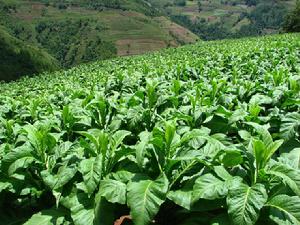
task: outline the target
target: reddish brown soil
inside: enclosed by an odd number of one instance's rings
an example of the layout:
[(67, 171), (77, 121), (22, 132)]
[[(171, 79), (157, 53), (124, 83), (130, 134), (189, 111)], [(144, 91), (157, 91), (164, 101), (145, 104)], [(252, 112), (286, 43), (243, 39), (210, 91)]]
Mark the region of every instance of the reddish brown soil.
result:
[(114, 225), (122, 225), (122, 223), (126, 220), (131, 220), (131, 216), (128, 215), (126, 216), (119, 217), (121, 218), (117, 220), (114, 222)]

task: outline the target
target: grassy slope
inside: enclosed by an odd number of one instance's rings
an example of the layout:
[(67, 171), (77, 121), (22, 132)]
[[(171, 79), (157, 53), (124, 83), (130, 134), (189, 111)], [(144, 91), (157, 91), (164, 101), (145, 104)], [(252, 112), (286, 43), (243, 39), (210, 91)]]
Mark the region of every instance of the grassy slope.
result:
[(56, 60), (43, 50), (37, 48), (27, 44), (13, 37), (6, 32), (4, 28), (0, 26), (0, 80), (10, 80), (15, 79), (23, 75), (28, 75), (38, 73), (45, 71), (51, 71), (59, 68)]
[(87, 35), (91, 40), (99, 34), (93, 27), (100, 26), (105, 28), (100, 31), (100, 35), (103, 40), (112, 42), (116, 45), (118, 55), (127, 55), (138, 54), (170, 46), (177, 46), (186, 43), (193, 43), (199, 38), (184, 28), (176, 29), (174, 33), (174, 25), (164, 20), (154, 19), (142, 13), (146, 10), (143, 5), (137, 1), (124, 1), (124, 8), (136, 10), (137, 11), (131, 11), (111, 9), (107, 9), (103, 11), (98, 11), (82, 7), (79, 3), (78, 5), (70, 6), (65, 10), (60, 10), (56, 7), (49, 6), (47, 7), (38, 1), (30, 1), (14, 0), (17, 6), (17, 10), (9, 15), (15, 21), (22, 22), (32, 33), (31, 38), (25, 37), (23, 39), (28, 39), (34, 43), (37, 43), (35, 30), (35, 26), (42, 21), (64, 21), (68, 19), (73, 20), (81, 19), (90, 21), (91, 31)]

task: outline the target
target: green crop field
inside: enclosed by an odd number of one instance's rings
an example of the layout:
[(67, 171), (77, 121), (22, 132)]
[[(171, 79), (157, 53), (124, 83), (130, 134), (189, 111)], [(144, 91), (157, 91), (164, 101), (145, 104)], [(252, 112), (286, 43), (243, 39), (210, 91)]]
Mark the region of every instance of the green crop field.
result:
[(14, 83), (0, 83), (0, 224), (11, 225), (111, 225), (121, 217), (126, 219), (122, 224), (151, 225), (250, 225), (259, 224), (300, 225), (300, 34), (286, 34), (249, 39), (229, 40), (206, 42), (139, 56), (120, 58), (78, 66), (69, 70), (42, 74), (36, 77), (24, 77)]
[[(115, 0), (120, 3), (116, 9), (111, 0), (100, 0), (96, 1), (76, 0), (59, 1), (53, 0), (49, 1), (45, 0), (0, 0), (0, 25), (4, 26), (11, 35), (21, 40), (47, 51), (52, 56), (57, 59), (63, 68), (68, 68), (83, 63), (111, 58), (118, 56), (134, 55), (170, 47), (176, 47), (185, 44), (195, 43), (199, 38), (189, 30), (171, 21), (170, 19), (155, 12), (157, 9), (150, 6), (144, 2), (139, 0)], [(100, 4), (113, 4), (109, 7), (101, 7)], [(95, 5), (90, 5), (94, 2)]]

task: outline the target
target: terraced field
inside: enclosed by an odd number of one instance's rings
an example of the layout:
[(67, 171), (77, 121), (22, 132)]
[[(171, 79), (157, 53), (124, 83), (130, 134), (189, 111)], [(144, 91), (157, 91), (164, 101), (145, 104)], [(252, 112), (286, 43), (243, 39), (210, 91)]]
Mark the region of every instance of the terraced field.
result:
[(33, 78), (23, 78), (16, 82), (0, 83), (0, 224), (41, 224), (110, 225), (121, 217), (129, 224), (144, 225), (150, 224), (171, 225), (218, 224), (223, 225), (300, 224), (300, 75), (300, 34), (288, 34), (251, 39), (229, 40), (202, 43), (140, 56), (121, 58), (79, 66), (69, 70), (43, 74)]
[(255, 36), (263, 34), (273, 34), (278, 33), (283, 23), (288, 12), (294, 8), (296, 1), (292, 0), (265, 1), (261, 0), (252, 1), (238, 0), (225, 1), (219, 0), (184, 0), (149, 0), (152, 4), (166, 12), (173, 20), (189, 29), (199, 36), (202, 40), (210, 40), (241, 37), (251, 36)]
[[(0, 0), (0, 7), (5, 3), (12, 8), (6, 13), (0, 12), (1, 24), (9, 28), (15, 36), (23, 40), (37, 45), (46, 49), (55, 56), (61, 51), (54, 51), (55, 47), (50, 44), (55, 43), (57, 47), (62, 40), (57, 40), (56, 35), (62, 36), (62, 34), (68, 35), (72, 32), (70, 39), (75, 36), (77, 40), (70, 43), (66, 43), (67, 48), (63, 46), (68, 53), (59, 58), (60, 61), (65, 61), (69, 62), (68, 66), (75, 65), (85, 60), (82, 60), (90, 43), (96, 42), (99, 38), (103, 41), (110, 43), (116, 47), (116, 55), (132, 55), (139, 54), (168, 47), (172, 47), (190, 43), (194, 43), (200, 38), (190, 31), (183, 27), (171, 22), (167, 17), (163, 17), (158, 15), (150, 16), (144, 11), (150, 7), (141, 8), (142, 3), (131, 1), (124, 1), (121, 5), (124, 9), (118, 9), (106, 8), (103, 10), (98, 10), (75, 3), (81, 1), (69, 1), (66, 8), (62, 9), (52, 4), (47, 4), (43, 1), (23, 0), (16, 0), (12, 1)], [(108, 58), (114, 56), (115, 52), (110, 49), (103, 49), (102, 52), (107, 51), (112, 52)], [(70, 56), (75, 51), (77, 51), (77, 59), (72, 60)], [(81, 48), (75, 49), (80, 41)], [(100, 51), (98, 55), (105, 54)], [(177, 29), (174, 33), (174, 25)], [(75, 24), (80, 22), (80, 26)]]

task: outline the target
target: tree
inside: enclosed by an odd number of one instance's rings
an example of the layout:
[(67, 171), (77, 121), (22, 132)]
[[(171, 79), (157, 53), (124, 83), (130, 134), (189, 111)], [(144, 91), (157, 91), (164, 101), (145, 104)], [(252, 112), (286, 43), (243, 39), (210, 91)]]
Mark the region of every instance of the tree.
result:
[(198, 0), (198, 4), (197, 2), (198, 6), (198, 12), (201, 12), (202, 10), (202, 5), (200, 0)]
[(186, 7), (186, 0), (175, 0), (174, 4), (178, 6), (184, 7), (185, 5)]
[(286, 18), (286, 19), (283, 26), (283, 30), (287, 32), (300, 32), (300, 0), (297, 0), (296, 6), (294, 10), (290, 12)]
[(257, 1), (255, 0), (246, 0), (246, 5), (249, 6), (255, 6), (257, 3)]

